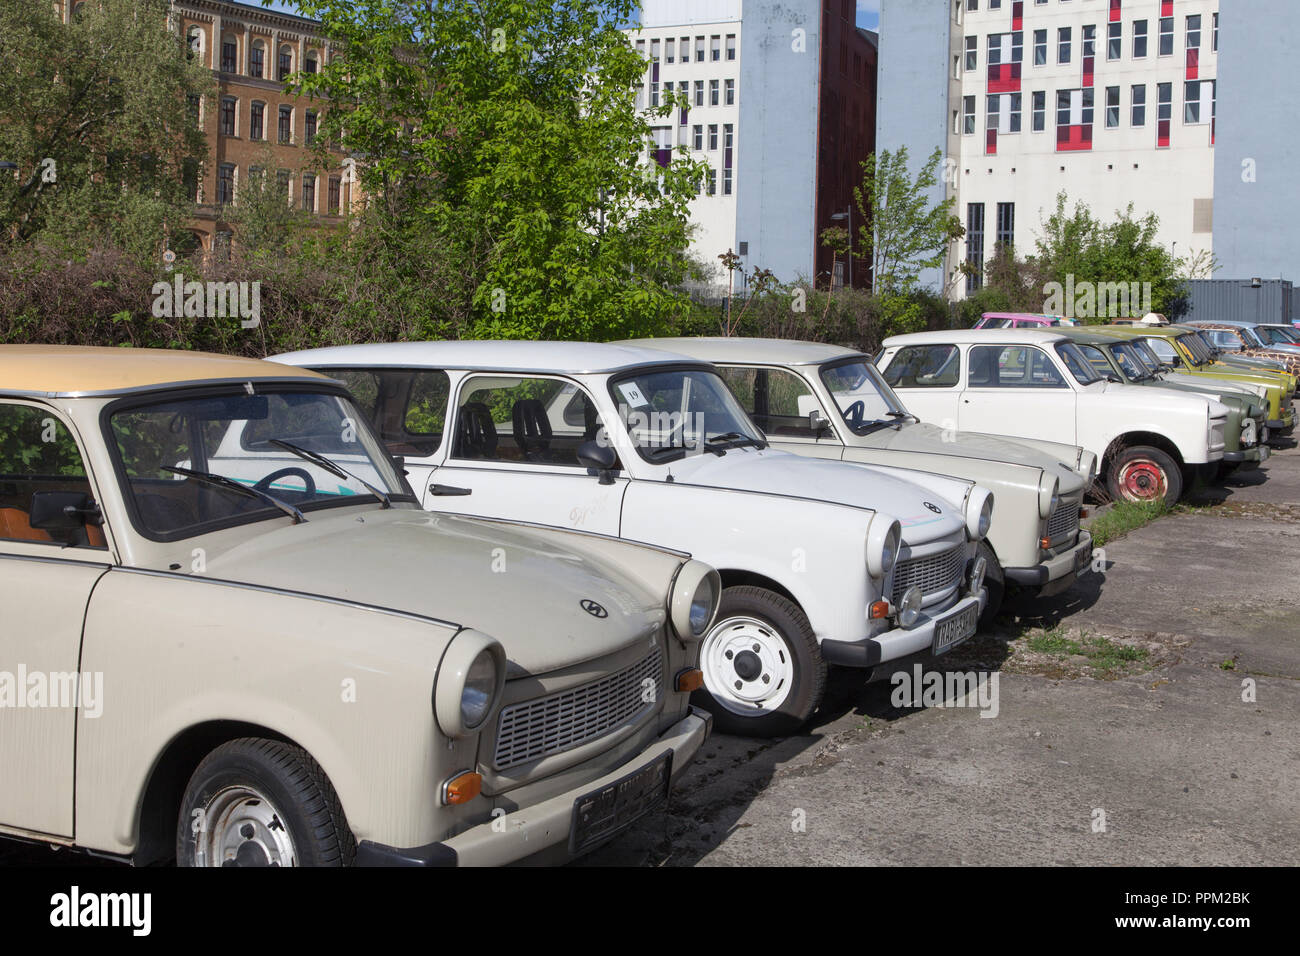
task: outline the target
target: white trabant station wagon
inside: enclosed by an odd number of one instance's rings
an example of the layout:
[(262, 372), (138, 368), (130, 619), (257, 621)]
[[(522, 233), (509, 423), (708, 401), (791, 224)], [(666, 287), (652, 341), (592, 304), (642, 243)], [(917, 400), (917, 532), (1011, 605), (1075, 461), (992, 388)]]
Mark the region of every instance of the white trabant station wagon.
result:
[(711, 717), (688, 702), (702, 678), (696, 662), (721, 590), (716, 572), (682, 554), (574, 532), (431, 514), (422, 509), (343, 387), (311, 372), (267, 362), (188, 352), (0, 345), (0, 717), (0, 833), (145, 863), (174, 860), (182, 866), (407, 865), (498, 864), (528, 858), (562, 860), (596, 846), (663, 802), (708, 733)]
[(1078, 444), (1099, 458), (1099, 471), (1113, 500), (1177, 502), (1198, 466), (1217, 466), (1224, 456), (1228, 409), (1222, 403), (1200, 396), (1171, 393), (1110, 381), (1099, 373), (1069, 338), (1054, 332), (1012, 329), (978, 329), (918, 333), (887, 338), (877, 364), (886, 380), (925, 421), (966, 431)]
[(720, 570), (724, 589), (718, 620), (705, 637), (700, 659), (706, 686), (698, 701), (713, 710), (720, 729), (756, 735), (788, 734), (806, 722), (821, 700), (827, 662), (876, 669), (910, 656), (941, 653), (973, 634), (984, 597), (984, 563), (975, 552), (991, 521), (993, 495), (976, 484), (920, 472), (821, 461), (772, 450), (710, 364), (647, 348), (576, 343), (459, 341), (339, 347), (279, 356), (277, 360), (320, 370), (347, 383), (390, 452), (402, 456), (409, 479), (427, 508), (573, 528), (685, 550)]

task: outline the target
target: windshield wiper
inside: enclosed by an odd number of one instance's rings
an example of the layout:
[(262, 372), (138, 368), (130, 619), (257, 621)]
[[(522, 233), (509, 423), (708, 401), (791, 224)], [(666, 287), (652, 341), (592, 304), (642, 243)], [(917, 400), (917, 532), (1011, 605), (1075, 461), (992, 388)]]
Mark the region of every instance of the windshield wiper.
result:
[(296, 507), (256, 488), (245, 485), (226, 476), (181, 467), (161, 466), (161, 470), (178, 474), (201, 481), (205, 481), (217, 487), (239, 492), (259, 499), (273, 506), (292, 518), (295, 524), (308, 521), (302, 512)]
[(282, 448), (299, 457), (318, 466), (338, 478), (346, 480), (350, 478), (361, 484), (373, 495), (381, 501), (381, 508), (386, 509), (391, 508), (391, 501), (389, 495), (374, 486), (362, 478), (348, 471), (327, 458), (317, 453), (280, 439), (268, 439), (269, 444)]
[(714, 436), (706, 440), (704, 444), (705, 450), (716, 454), (720, 456), (725, 454), (724, 447), (741, 447), (749, 445), (761, 449), (765, 448), (767, 443), (737, 432), (729, 432)]

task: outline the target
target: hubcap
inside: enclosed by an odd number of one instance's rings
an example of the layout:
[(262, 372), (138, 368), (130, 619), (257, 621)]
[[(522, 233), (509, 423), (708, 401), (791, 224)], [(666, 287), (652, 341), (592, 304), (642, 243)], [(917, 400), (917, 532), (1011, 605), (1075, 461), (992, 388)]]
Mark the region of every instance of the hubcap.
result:
[(281, 815), (269, 799), (252, 787), (234, 786), (219, 791), (207, 803), (199, 820), (195, 850), (196, 866), (244, 867), (248, 866), (285, 867), (296, 865), (296, 851), (290, 834)]
[(752, 617), (738, 616), (719, 621), (705, 638), (701, 653), (701, 661), (706, 688), (725, 709), (742, 716), (755, 717), (776, 711), (789, 696), (794, 676), (794, 658), (787, 642), (772, 625)]
[(1167, 478), (1162, 468), (1151, 459), (1139, 458), (1126, 463), (1120, 471), (1118, 483), (1123, 496), (1129, 500), (1142, 502), (1158, 500), (1166, 496), (1168, 488)]

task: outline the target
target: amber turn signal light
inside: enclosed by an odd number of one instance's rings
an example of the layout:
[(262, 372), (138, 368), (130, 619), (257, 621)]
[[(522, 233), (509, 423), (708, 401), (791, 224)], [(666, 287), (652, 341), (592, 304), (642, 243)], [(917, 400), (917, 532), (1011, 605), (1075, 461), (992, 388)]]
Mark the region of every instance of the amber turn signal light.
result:
[(871, 604), (869, 611), (869, 618), (873, 620), (887, 618), (890, 611), (890, 605), (888, 601), (881, 600)]
[(1043, 550), (1050, 550), (1051, 544), (1051, 539), (1048, 537), (1044, 537), (1040, 539), (1040, 548)]
[(442, 789), (442, 802), (446, 805), (461, 805), (469, 802), (481, 793), (482, 785), (482, 776), (478, 772), (465, 771), (451, 778), (444, 783)]
[(687, 693), (692, 692), (702, 687), (704, 683), (702, 669), (685, 669), (676, 674), (675, 685), (676, 692)]

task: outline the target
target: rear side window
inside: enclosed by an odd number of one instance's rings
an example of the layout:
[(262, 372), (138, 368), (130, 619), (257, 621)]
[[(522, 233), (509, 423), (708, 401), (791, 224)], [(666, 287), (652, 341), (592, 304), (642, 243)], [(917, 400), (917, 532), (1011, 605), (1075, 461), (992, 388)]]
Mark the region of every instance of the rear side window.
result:
[(960, 350), (954, 345), (934, 344), (901, 347), (884, 371), (884, 376), (889, 385), (896, 388), (949, 388), (957, 385), (960, 375)]
[(459, 459), (538, 463), (578, 467), (577, 450), (585, 442), (598, 439), (603, 425), (589, 396), (575, 384), (557, 379), (497, 376), (479, 376), (468, 380), (461, 389), (452, 457)]
[(350, 369), (329, 368), (318, 371), (344, 382), (390, 454), (413, 457), (430, 457), (442, 445), (450, 395), (450, 380), (446, 372), (435, 369)]
[(73, 530), (49, 530), (32, 528), (28, 520), (35, 495), (42, 493), (78, 493), (90, 496), (90, 484), (77, 444), (63, 423), (48, 410), (26, 405), (0, 403), (0, 539), (38, 542), (77, 547), (105, 547), (103, 533), (93, 525)]
[(1030, 346), (976, 346), (970, 349), (968, 364), (968, 388), (1055, 388), (1068, 387), (1063, 377), (1051, 359), (1040, 349)]
[(719, 373), (737, 399), (758, 426), (771, 437), (816, 438), (809, 425), (809, 412), (820, 407), (814, 394), (802, 378), (786, 370), (744, 367), (740, 368), (720, 368)]

